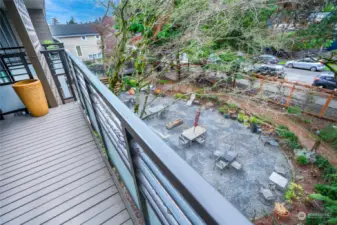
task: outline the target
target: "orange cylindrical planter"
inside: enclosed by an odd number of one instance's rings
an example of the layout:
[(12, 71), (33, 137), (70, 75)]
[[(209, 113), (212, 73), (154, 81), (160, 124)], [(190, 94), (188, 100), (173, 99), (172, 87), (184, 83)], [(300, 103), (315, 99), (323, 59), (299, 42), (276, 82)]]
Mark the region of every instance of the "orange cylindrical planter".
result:
[(30, 79), (32, 80), (26, 80), (17, 82), (13, 84), (13, 87), (15, 91), (23, 103), (27, 108), (30, 112), (32, 116), (37, 117), (46, 115), (48, 112), (48, 106), (44, 91), (41, 82), (38, 80)]

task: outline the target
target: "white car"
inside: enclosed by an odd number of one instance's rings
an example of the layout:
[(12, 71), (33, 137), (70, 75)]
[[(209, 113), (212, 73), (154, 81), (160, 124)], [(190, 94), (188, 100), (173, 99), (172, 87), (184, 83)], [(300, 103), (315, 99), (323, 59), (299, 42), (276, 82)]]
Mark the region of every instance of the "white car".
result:
[(286, 62), (285, 66), (289, 68), (293, 68), (308, 69), (312, 71), (320, 71), (324, 70), (325, 67), (324, 64), (321, 63), (314, 60), (310, 58), (305, 58), (303, 59), (295, 60)]

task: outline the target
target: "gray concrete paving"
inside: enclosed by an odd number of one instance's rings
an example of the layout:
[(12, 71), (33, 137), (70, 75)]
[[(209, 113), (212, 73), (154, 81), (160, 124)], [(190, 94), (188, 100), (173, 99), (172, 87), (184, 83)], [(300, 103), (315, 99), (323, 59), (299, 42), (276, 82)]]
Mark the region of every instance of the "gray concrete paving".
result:
[[(253, 217), (256, 212), (257, 216), (272, 211), (273, 205), (267, 205), (259, 193), (260, 183), (268, 187), (269, 182), (268, 178), (274, 170), (275, 165), (284, 165), (286, 169), (286, 173), (285, 177), (289, 179), (291, 176), (289, 165), (285, 157), (278, 147), (265, 146), (256, 134), (252, 134), (244, 125), (236, 121), (226, 119), (214, 108), (201, 110), (200, 125), (207, 129), (205, 146), (193, 142), (191, 147), (184, 147), (179, 144), (179, 135), (186, 129), (192, 127), (197, 106), (187, 107), (185, 101), (178, 101), (167, 109), (162, 118), (153, 117), (144, 121), (179, 155), (190, 165), (207, 181), (211, 184), (244, 214), (248, 217)], [(225, 149), (226, 145), (231, 145), (233, 150), (238, 153), (237, 161), (243, 165), (243, 169), (239, 172), (230, 167), (222, 172), (214, 167), (215, 159), (212, 157), (213, 151)], [(166, 124), (178, 118), (183, 119), (183, 124), (170, 130), (166, 130)], [(153, 105), (160, 104), (171, 104), (174, 100), (169, 97), (157, 99)], [(283, 201), (283, 192), (274, 193), (279, 201)], [(122, 93), (121, 98), (124, 99), (127, 95)]]

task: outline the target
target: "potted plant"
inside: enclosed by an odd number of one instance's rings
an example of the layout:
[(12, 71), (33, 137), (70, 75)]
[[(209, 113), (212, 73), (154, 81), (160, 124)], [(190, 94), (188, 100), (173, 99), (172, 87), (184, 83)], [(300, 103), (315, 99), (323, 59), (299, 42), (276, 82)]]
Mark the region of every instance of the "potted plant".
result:
[(275, 213), (277, 218), (283, 221), (285, 221), (289, 220), (290, 214), (290, 213), (286, 207), (285, 207), (283, 203), (277, 203), (276, 201), (275, 205), (274, 212)]
[(229, 110), (228, 111), (229, 117), (234, 120), (236, 120), (238, 116), (238, 113), (237, 115), (236, 110), (231, 109)]
[(14, 83), (12, 86), (15, 91), (21, 100), (27, 108), (31, 114), (32, 116), (37, 117), (46, 115), (48, 112), (48, 105), (42, 85), (43, 84), (39, 81), (41, 80), (29, 79), (31, 80), (25, 80)]

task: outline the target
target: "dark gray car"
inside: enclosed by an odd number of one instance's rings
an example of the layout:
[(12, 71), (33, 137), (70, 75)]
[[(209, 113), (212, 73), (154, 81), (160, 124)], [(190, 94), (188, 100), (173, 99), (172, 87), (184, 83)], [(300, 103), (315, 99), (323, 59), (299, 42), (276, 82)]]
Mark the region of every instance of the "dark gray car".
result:
[(316, 86), (328, 89), (333, 90), (337, 88), (336, 80), (333, 73), (331, 72), (324, 72), (322, 73), (314, 79), (313, 86)]

